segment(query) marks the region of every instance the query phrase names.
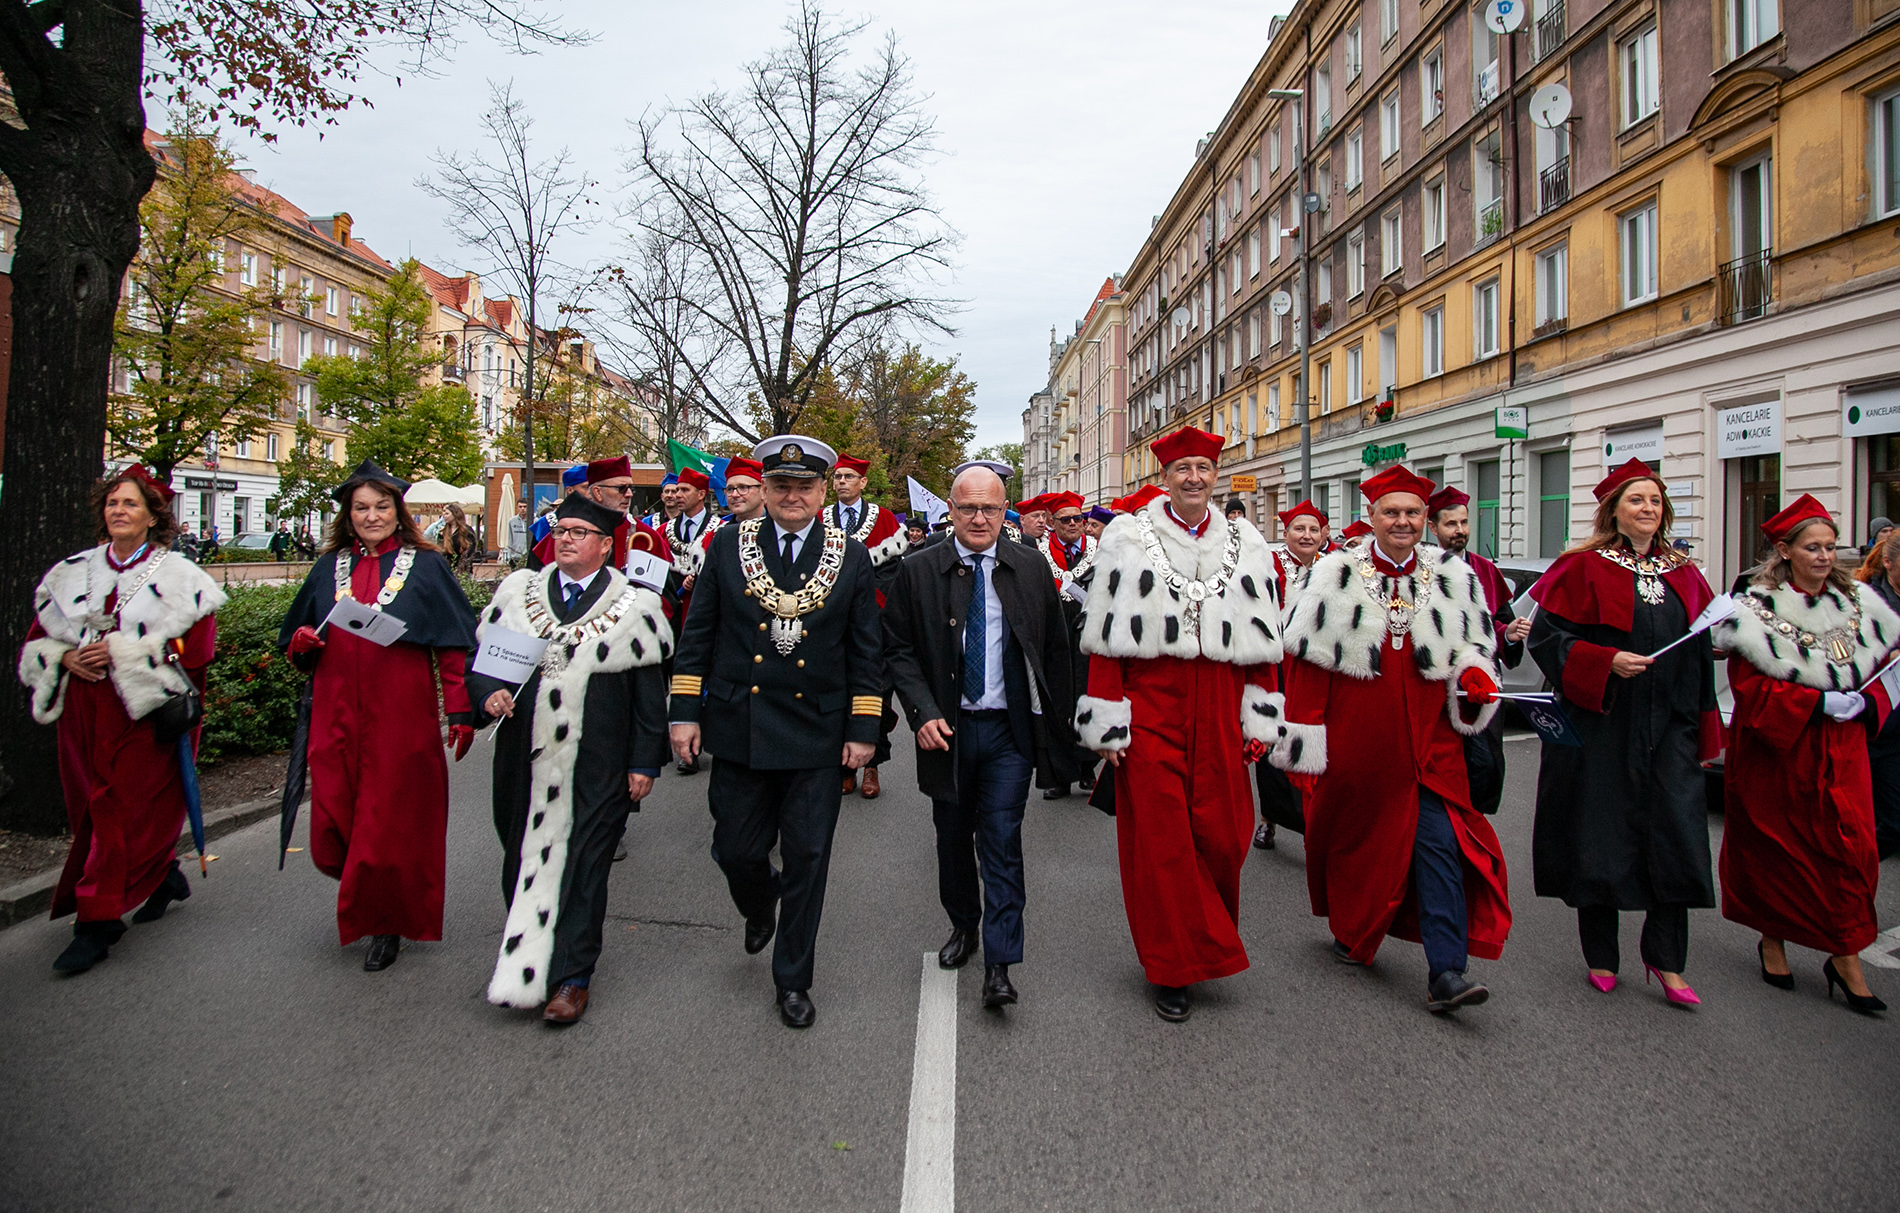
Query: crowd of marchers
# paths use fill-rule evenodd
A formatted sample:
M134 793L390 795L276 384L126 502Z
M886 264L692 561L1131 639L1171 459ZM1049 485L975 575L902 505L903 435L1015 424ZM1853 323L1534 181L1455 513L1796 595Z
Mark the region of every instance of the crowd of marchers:
M1793 990L1792 944L1824 954L1820 977L1859 1013L1884 1011L1857 958L1874 940L1879 855L1900 833L1877 788L1895 787L1890 664L1900 643L1900 537L1876 540L1858 578L1837 560L1837 525L1805 494L1762 525L1773 555L1724 596L1667 536L1674 511L1658 474L1633 459L1596 485L1593 527L1534 584L1528 618L1516 618L1498 569L1469 548L1468 498L1394 465L1365 480L1366 517L1338 535L1309 501L1280 514L1284 542L1271 545L1238 509L1214 509L1221 438L1185 427L1154 443L1164 483L1095 507L1067 492L1010 505L1008 465L976 460L955 468L942 517L903 519L864 497L866 464L803 435L773 436L713 480L690 468L669 479L662 512L635 518L627 459L589 463L547 518L508 527L520 563L478 615L403 501L407 484L367 461L334 490L338 508L278 641L307 682L293 766L308 773L310 860L336 883L339 944L367 941L364 969L387 969L408 941L442 939L449 769L493 725L493 821L502 846L502 931L487 996L561 1025L583 1018L601 954L610 871L627 850L628 820L664 773L706 776L713 863L726 881L749 955L768 948L777 1013L794 1029L814 1023L817 945L842 797L875 799L901 706L934 822L946 969L983 957L982 1004L1001 1012L1019 999L1027 884L1022 827L1031 785L1058 800L1079 786L1114 821L1129 934L1163 1020L1189 1019L1193 988L1249 966L1238 925L1241 865L1285 830L1303 832L1308 894L1341 966L1371 966L1388 936L1423 946L1428 1010L1445 1014L1485 1003L1513 923L1507 865L1492 823L1504 784L1499 669L1531 659L1543 676L1532 886L1576 909L1585 980L1607 996L1618 988L1620 913L1641 912L1640 961L1669 1006L1699 1005L1688 979L1691 912L1717 906L1703 771L1723 756L1722 915L1758 933L1762 981ZM54 727L73 842L51 911L77 920L55 970L80 973L194 890L174 855L195 795L196 725L223 592L176 546L170 490L136 465L103 478L91 496L100 542L46 572L18 667L37 721ZM1713 662L1725 655L1735 706L1718 715Z

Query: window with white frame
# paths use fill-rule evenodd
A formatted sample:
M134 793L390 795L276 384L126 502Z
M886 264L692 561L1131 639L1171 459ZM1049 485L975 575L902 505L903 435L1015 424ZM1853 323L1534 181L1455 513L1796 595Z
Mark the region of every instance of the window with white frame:
M1363 182L1363 127L1355 126L1348 132L1345 142L1345 152L1344 185L1347 191L1357 190Z
M1276 175L1280 172L1281 164L1281 147L1280 124L1277 120L1269 126L1267 134L1268 164L1270 175Z
M1317 368L1318 400L1318 409L1321 414L1330 413L1333 401L1332 388L1332 361L1328 359L1320 362Z
M1314 273L1315 306L1329 304L1332 298L1333 276L1330 258L1323 258L1315 262Z
M322 443L322 450L323 458L327 461L332 462L336 462L335 449L335 442L332 440L324 440Z
M1261 173L1261 162L1259 153L1255 152L1249 155L1247 163L1248 189L1249 195L1257 195L1260 189Z
M1356 298L1363 293L1365 281L1365 241L1363 233L1355 232L1346 239L1346 266L1348 298Z
M1628 306L1652 300L1658 293L1658 207L1654 201L1619 215L1620 293L1622 305Z
M1279 312L1270 310L1269 321L1269 338L1272 345L1277 347L1282 343L1284 330L1283 325L1284 318Z
M1281 213L1282 208L1280 203L1276 203L1269 215L1267 235L1270 262L1277 263L1281 255L1282 231Z
M1497 98L1500 84L1500 35L1491 29L1480 13L1474 13L1472 19L1473 96L1475 106L1481 108Z
M1877 214L1882 217L1900 212L1900 89L1877 97L1873 104L1875 188Z
M1389 160L1398 154L1400 147L1400 98L1396 90L1382 98L1380 110L1380 152L1382 161Z
M1567 319L1567 245L1560 245L1538 253L1535 262L1535 323L1539 326Z
M297 358L296 365L300 367L311 358L313 350L313 334L308 330L300 330L298 335Z
M1381 256L1382 276L1391 275L1402 267L1402 214L1399 208L1395 207L1382 216L1381 231Z
M1322 67L1315 70L1312 77L1315 112L1315 132L1322 135L1330 128L1332 117L1332 94L1330 69Z
M1503 187L1503 161L1501 147L1501 132L1495 130L1476 141L1473 146L1472 193L1475 210L1474 221L1480 245L1501 234L1503 223L1502 193Z
M1726 0L1726 14L1729 38L1729 55L1731 59L1739 57L1771 38L1779 32L1778 15L1778 0Z
M275 265L271 272L271 279L273 294L280 296L284 295L287 290L287 270L285 266Z
M1247 342L1248 358L1257 358L1261 351L1261 328L1259 311L1257 308L1249 312L1247 328L1248 337Z
M284 355L284 327L282 322L274 321L269 323L268 338L269 361L276 363L281 363Z
M1421 316L1421 356L1422 374L1425 378L1440 375L1444 372L1444 311L1442 305L1425 310Z
M1255 228L1248 233L1247 245L1248 277L1257 277L1261 268L1261 238L1259 229Z
M239 276L241 285L254 286L258 283L256 254L249 252L241 252Z
M266 460L270 462L277 462L279 458L279 435L273 432L266 435Z
M312 315L315 290L315 284L313 278L308 275L299 275L299 308L300 314L307 318Z
M1363 56L1361 27L1356 21L1346 32L1343 43L1345 71L1348 84L1358 79L1363 71Z
M1440 248L1446 241L1446 180L1442 176L1426 183L1423 190L1423 250L1428 253Z
M1479 284L1474 290L1473 308L1474 357L1481 360L1495 356L1499 351L1499 279L1493 278Z
M314 396L312 384L306 383L300 383L295 386L293 397L296 411L296 419L300 421L310 421L310 412Z
M1428 125L1443 112L1444 62L1442 48L1434 48L1424 59L1421 72L1421 126Z
M325 313L330 316L336 316L339 312L339 292L336 286L328 286L325 291Z
M1230 352L1231 356L1230 369L1235 370L1240 369L1245 360L1241 326L1237 323L1230 331Z
M1381 44L1389 43L1397 35L1399 27L1399 7L1398 0L1380 0L1380 30Z
M1360 404L1364 398L1363 367L1363 346L1358 342L1347 348L1345 363L1347 404Z
M1268 385L1267 392L1266 423L1265 430L1270 433L1277 431L1280 422L1281 404L1281 388L1277 380Z
M1622 42L1617 46L1617 62L1620 79L1620 98L1622 125L1627 127L1647 117L1659 108L1658 50L1657 26L1652 25Z

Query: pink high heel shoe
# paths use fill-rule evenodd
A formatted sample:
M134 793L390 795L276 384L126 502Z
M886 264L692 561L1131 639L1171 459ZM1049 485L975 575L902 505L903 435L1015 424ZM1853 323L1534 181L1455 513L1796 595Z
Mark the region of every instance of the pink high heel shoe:
M1661 971L1645 963L1646 977L1646 985L1650 975L1654 975L1658 984L1662 984L1666 999L1669 1003L1684 1006L1699 1006L1701 1001L1692 989L1686 985L1680 988L1671 987L1662 981Z
M1616 987L1618 978L1614 974L1602 975L1587 972L1587 979L1590 985L1600 993L1607 994L1613 991Z

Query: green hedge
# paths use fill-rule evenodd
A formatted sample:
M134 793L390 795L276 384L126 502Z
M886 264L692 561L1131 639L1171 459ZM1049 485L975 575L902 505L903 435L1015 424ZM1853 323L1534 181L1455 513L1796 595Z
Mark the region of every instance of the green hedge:
M217 658L208 669L205 724L200 760L208 766L227 756L274 753L288 748L294 734L297 702L305 679L275 647L279 630L300 586L236 584L226 587L229 601L218 613ZM488 604L495 585L462 578L463 588L477 612Z

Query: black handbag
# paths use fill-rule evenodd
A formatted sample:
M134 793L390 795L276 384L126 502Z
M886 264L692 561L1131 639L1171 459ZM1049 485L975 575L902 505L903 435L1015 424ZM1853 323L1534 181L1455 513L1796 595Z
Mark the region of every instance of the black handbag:
M175 744L177 740L202 722L204 715L204 707L201 693L193 686L181 694L171 696L148 716L153 726L157 741L164 745Z

